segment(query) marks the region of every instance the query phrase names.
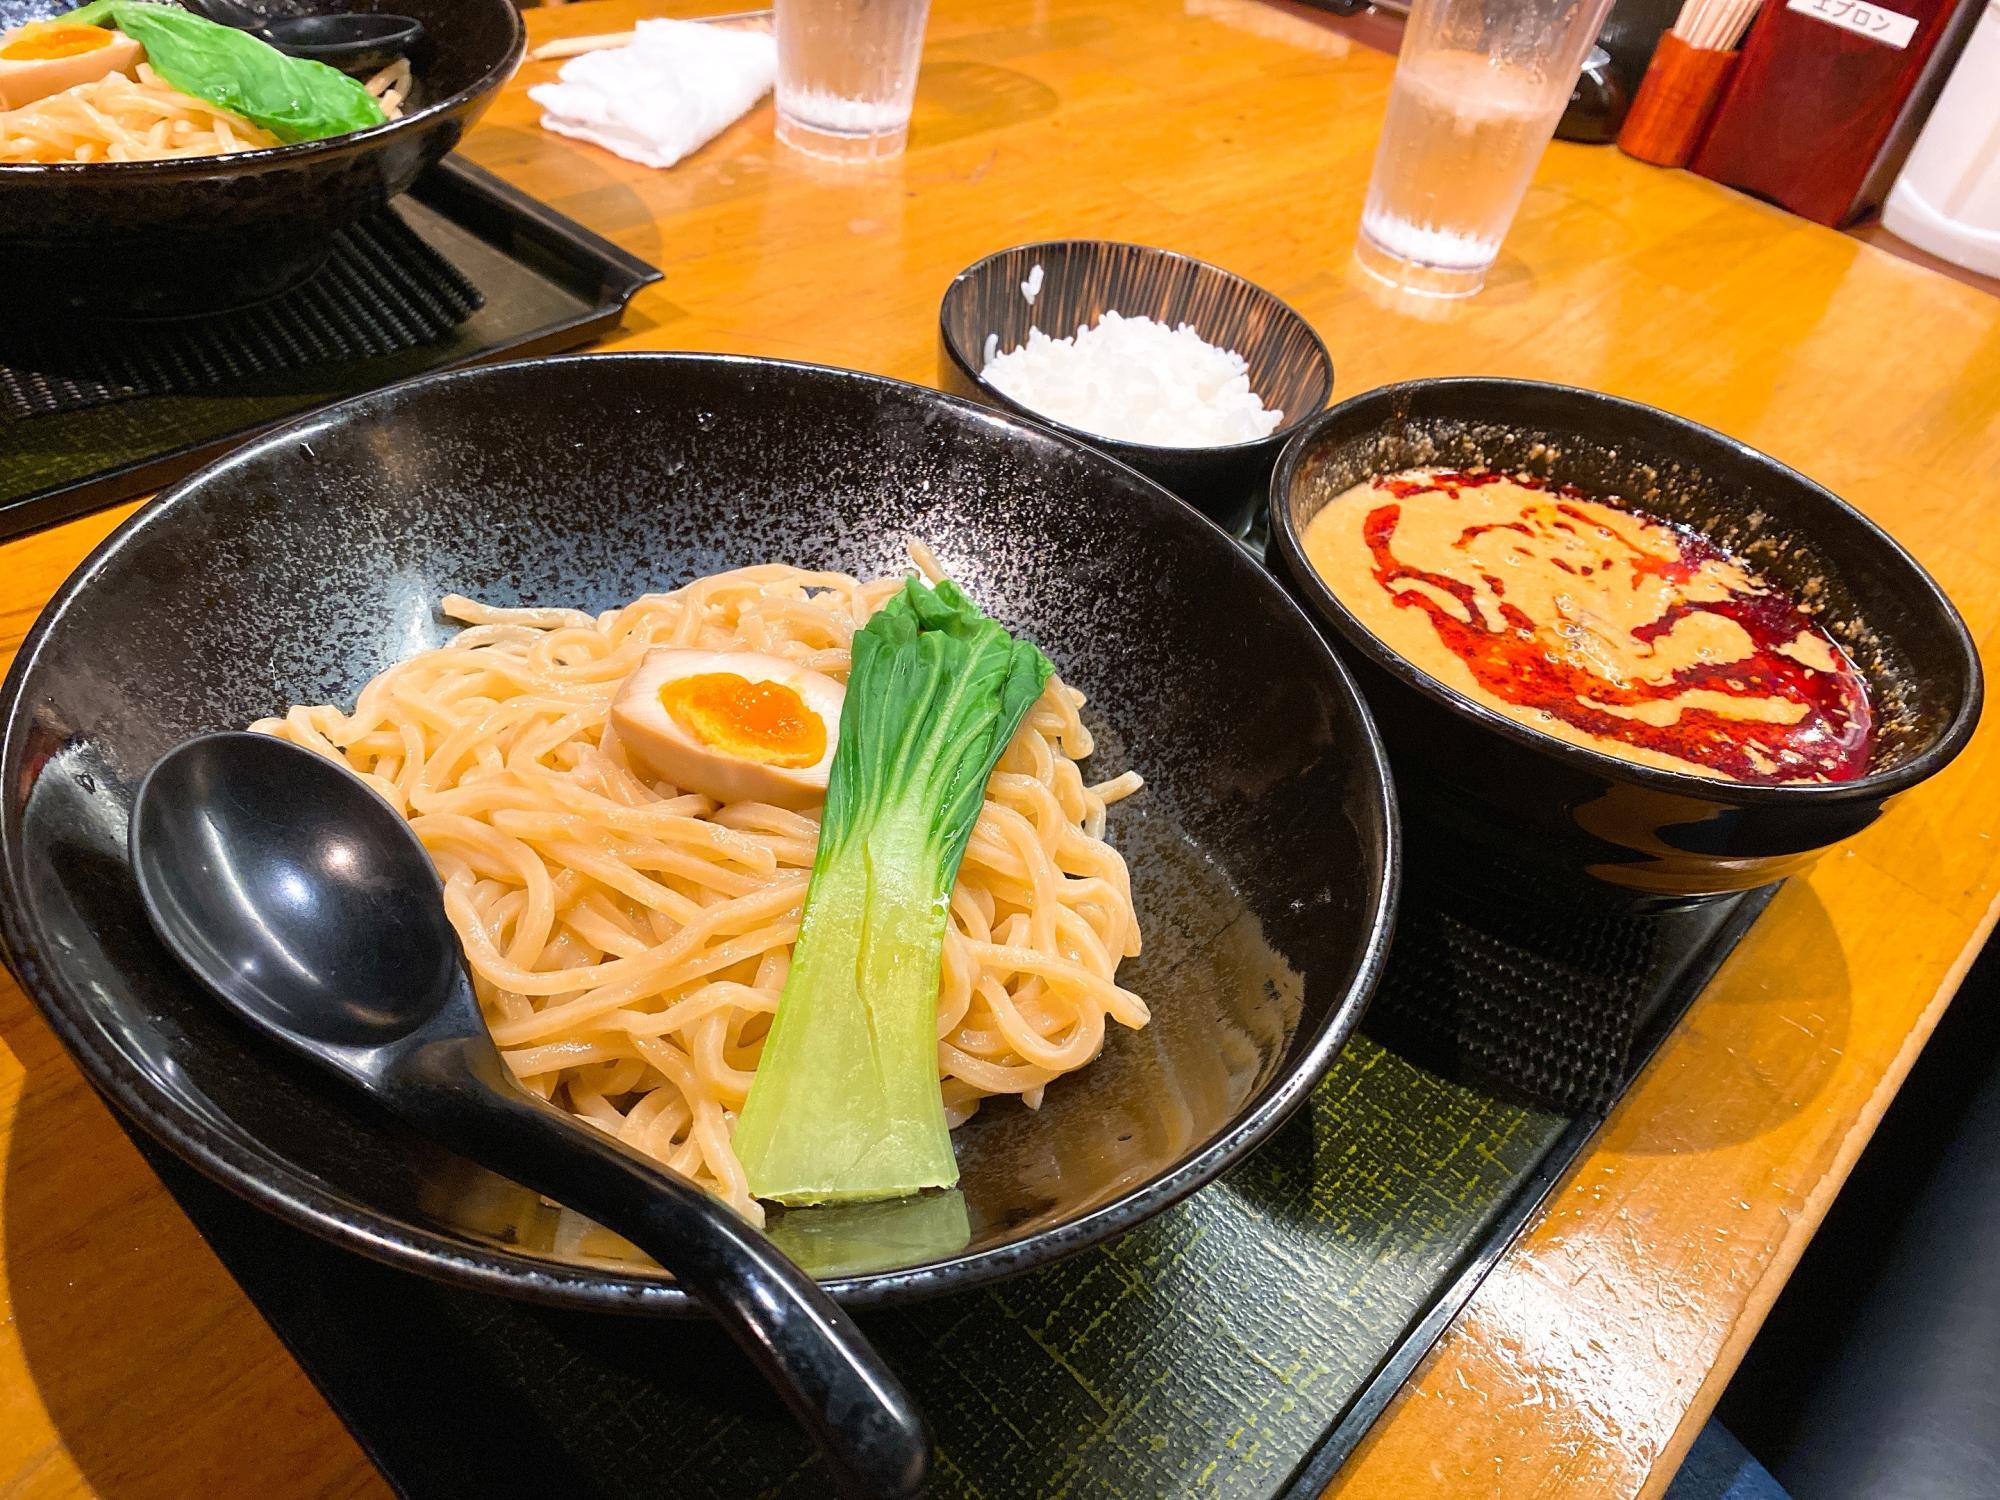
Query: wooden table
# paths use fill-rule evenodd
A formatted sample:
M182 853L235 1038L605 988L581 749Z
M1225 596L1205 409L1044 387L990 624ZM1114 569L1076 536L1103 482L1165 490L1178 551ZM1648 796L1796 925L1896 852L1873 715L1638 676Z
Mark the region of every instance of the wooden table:
M937 0L909 155L884 169L838 172L775 146L767 104L675 171L656 174L540 132L523 89L554 70L531 64L466 144L469 156L663 267L667 280L639 296L623 344L788 355L929 380L938 294L956 269L1001 244L1062 233L1143 240L1214 259L1268 286L1312 319L1335 352L1341 395L1410 376L1493 372L1570 381L1665 405L1736 435L1811 473L1886 524L1942 580L1988 647L2000 622L2000 520L1988 510L2000 456L2000 301L1694 178L1640 166L1605 148L1553 147L1484 294L1465 304L1403 304L1353 269L1350 248L1392 67L1319 17L1253 1ZM1500 1267L1334 1486L1342 1498L1657 1494L1723 1385L1991 925L2000 873L1999 731L1987 730L1954 768L1781 894L1616 1113L1544 1218ZM0 1343L0 1497L381 1496L387 1489L155 1181L16 989L0 980L0 1238L6 1269ZM0 648L10 653L64 574L127 512L122 508L0 547ZM616 29L645 9L614 0L530 14L533 37Z

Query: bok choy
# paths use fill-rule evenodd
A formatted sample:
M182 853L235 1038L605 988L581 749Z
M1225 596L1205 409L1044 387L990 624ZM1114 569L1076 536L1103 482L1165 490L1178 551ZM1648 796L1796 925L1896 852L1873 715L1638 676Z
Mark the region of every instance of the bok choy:
M788 979L733 1139L753 1195L785 1203L882 1199L955 1183L958 1174L942 1104L935 1033L942 947L950 894L993 768L1054 669L1039 650L983 615L952 582L931 588L912 578L853 638L852 665L803 920Z
M152 68L174 89L241 116L266 129L288 144L329 137L384 124L386 117L379 102L361 83L322 63L288 56L248 33L152 0L94 0L60 19L78 25L112 25L141 45Z

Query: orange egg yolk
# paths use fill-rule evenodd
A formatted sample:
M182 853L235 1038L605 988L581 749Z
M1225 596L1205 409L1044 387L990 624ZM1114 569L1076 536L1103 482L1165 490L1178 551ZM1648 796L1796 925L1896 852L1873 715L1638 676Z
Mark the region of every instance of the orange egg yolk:
M0 60L21 62L44 61L80 55L110 45L113 35L103 28L85 25L69 25L58 22L39 26L30 24L11 40L0 46Z
M660 688L660 701L672 720L699 742L741 759L782 768L802 768L816 765L826 753L827 731L824 720L808 706L796 690L779 682L751 681L735 673L706 673L675 679Z

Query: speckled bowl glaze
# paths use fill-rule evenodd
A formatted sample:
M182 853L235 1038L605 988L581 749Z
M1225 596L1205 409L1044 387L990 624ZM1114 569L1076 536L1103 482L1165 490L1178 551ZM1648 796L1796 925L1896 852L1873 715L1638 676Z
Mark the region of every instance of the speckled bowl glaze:
M1396 834L1381 750L1344 669L1285 591L1211 524L1143 478L1066 439L925 389L849 372L719 356L611 355L531 362L427 378L332 408L248 445L140 510L85 562L37 622L0 692L0 931L11 967L96 1085L163 1142L255 1202L343 1245L462 1284L573 1306L679 1312L685 1299L659 1275L555 1253L552 1215L529 1194L410 1138L241 1029L178 968L144 921L125 855L129 799L145 770L178 740L305 702L349 702L371 674L451 633L434 611L441 594L602 609L717 569L773 560L873 574L902 567L905 538L925 538L985 609L1036 639L1089 698L1094 777L1140 768L1148 787L1113 810L1111 837L1129 860L1146 950L1120 973L1154 1008L1148 1029L1114 1033L1092 1067L1051 1087L1040 1111L994 1100L957 1134L964 1212L874 1228L867 1272L786 1214L775 1232L848 1300L873 1304L968 1285L1032 1266L1119 1232L1204 1183L1269 1133L1306 1096L1356 1022L1383 960L1395 880Z
M1242 534L1264 502L1271 468L1290 435L1325 406L1333 388L1334 368L1324 344L1303 317L1269 292L1220 267L1162 249L1098 240L1063 240L1021 245L987 256L959 274L946 291L940 310L940 383L944 388L1056 429L1111 455L1161 483L1235 534ZM986 340L993 334L1004 352L1024 343L1031 327L1061 338L1099 320L1107 310L1176 325L1187 322L1205 341L1244 355L1252 389L1285 419L1267 438L1216 447L1167 447L1110 439L1052 419L1010 398L982 378ZM1032 305L1021 291L1036 264L1043 268L1043 283Z
M0 322L70 316L159 317L214 311L273 297L308 276L327 255L332 233L384 206L454 147L521 60L526 33L512 0L356 0L348 9L410 14L424 23L428 39L413 62L418 74L412 108L401 118L378 128L324 140L231 155L158 162L45 165L0 164ZM0 6L0 22L10 25L74 8L65 0L13 0ZM255 8L273 16L325 10L319 0L254 0Z
M1846 503L1794 470L1722 434L1652 407L1581 389L1509 379L1442 379L1388 386L1338 404L1296 435L1273 474L1271 546L1294 589L1334 633L1384 731L1412 842L1412 868L1494 900L1567 906L1580 900L1639 907L1678 904L1764 885L1805 868L1825 848L1873 824L1889 800L1938 772L1966 745L1983 702L1981 663L1964 623L1936 583L1892 538ZM1301 536L1321 506L1363 478L1425 465L1521 469L1692 527L1740 555L1798 599L1807 600L1868 677L1878 730L1869 768L1862 778L1837 784L1750 785L1642 766L1538 732L1454 692L1386 647L1342 605L1305 560Z

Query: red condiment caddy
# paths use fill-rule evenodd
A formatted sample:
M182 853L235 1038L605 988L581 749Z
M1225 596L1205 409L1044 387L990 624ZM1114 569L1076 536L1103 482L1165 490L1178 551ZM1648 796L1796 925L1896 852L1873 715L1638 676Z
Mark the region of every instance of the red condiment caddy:
M1617 138L1618 147L1627 154L1656 165L1676 167L1686 165L1708 120L1715 100L1725 86L1738 56L1734 51L1692 47L1671 31L1663 35Z
M1836 226L1852 222L1881 202L1978 15L1979 5L1956 0L1767 0L1745 43L1732 79L1691 162L1692 171L1776 202L1805 217Z

